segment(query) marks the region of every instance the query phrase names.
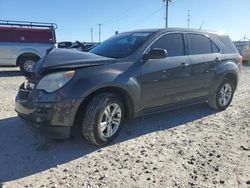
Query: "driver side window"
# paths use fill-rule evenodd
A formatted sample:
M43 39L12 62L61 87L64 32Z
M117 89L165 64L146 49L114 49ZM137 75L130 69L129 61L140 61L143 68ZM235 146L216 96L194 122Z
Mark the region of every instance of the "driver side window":
M168 57L180 56L184 56L185 55L184 44L183 34L179 33L170 33L172 34L167 34L161 37L155 42L152 44L150 48L152 49L155 48L159 48L166 49L168 53Z

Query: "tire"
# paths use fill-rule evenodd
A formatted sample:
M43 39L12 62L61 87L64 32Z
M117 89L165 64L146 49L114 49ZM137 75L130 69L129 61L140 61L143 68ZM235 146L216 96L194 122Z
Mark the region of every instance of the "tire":
M233 83L230 79L226 78L224 78L216 91L213 95L209 98L208 103L210 107L216 110L221 111L225 110L231 103L234 95L235 87ZM226 89L224 88L229 87L231 88L231 92L224 92L228 94L226 98L226 102L223 100L222 99L223 96L222 96L221 92L223 88ZM229 98L229 94L230 93L231 93ZM222 104L223 103L225 104Z
M26 75L28 75L32 73L33 72L33 68L35 64L40 58L38 57L21 57L18 63L19 63L20 70Z
M119 133L121 129L124 119L124 106L119 96L115 94L111 93L102 93L97 95L92 98L92 99L88 104L85 111L83 120L82 125L82 132L87 141L99 146L105 145L109 143L114 140ZM108 111L104 111L108 109L109 109L110 113L109 114L111 115L113 111L112 110L116 109L117 106L117 114L114 115L113 118L107 118ZM117 128L118 120L120 118L119 124ZM104 128L106 124L107 125L105 130Z

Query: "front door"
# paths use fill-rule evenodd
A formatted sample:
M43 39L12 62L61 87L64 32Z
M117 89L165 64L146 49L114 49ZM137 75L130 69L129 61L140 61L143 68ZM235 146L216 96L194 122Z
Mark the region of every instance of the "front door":
M179 33L169 33L162 36L158 39L151 45L149 50L155 48L159 48L166 49L168 53L168 57L161 59L149 59L142 65L141 78L140 77L142 90L141 99L141 109L156 107L176 102L181 101L186 99L185 94L189 89L189 85L190 77L191 73L189 57L185 53L185 47L184 38L183 34Z

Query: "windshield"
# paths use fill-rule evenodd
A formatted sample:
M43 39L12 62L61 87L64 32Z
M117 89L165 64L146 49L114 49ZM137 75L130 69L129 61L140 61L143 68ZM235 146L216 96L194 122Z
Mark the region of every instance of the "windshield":
M88 52L103 56L113 58L122 58L126 57L130 55L142 45L153 33L145 32L138 32L134 33L125 33L116 35L98 45Z

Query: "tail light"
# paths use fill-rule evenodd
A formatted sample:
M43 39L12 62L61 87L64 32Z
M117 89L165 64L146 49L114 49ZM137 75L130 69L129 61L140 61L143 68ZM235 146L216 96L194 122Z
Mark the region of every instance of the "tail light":
M243 63L243 58L240 54L240 59L239 62L241 66Z

